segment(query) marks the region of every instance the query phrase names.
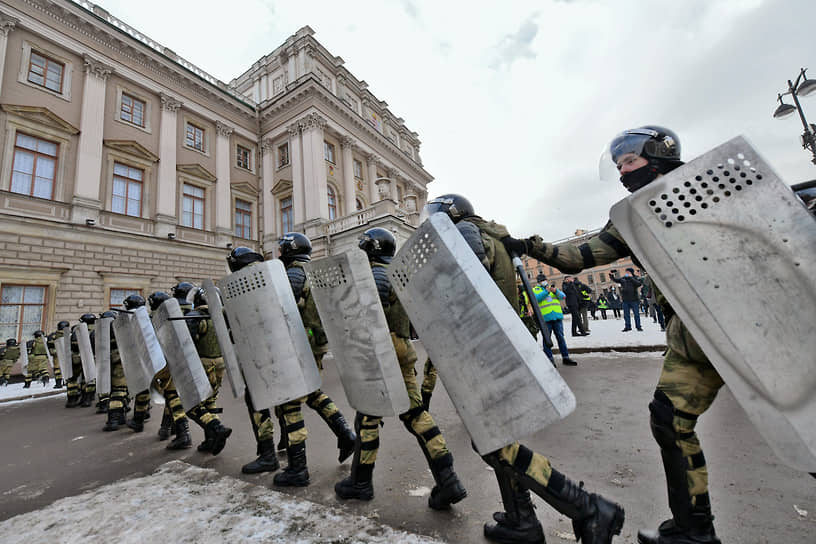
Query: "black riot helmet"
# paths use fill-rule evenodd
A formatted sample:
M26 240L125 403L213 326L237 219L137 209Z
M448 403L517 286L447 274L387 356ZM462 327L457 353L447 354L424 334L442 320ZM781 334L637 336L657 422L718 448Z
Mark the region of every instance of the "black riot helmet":
M45 334L43 330L38 330L33 333L34 338L36 338L43 337Z
M250 248L244 246L240 246L232 249L227 257L228 264L230 271L235 272L254 262L263 262L264 260L263 256Z
M199 287L195 291L193 302L193 306L197 308L203 306L207 306L206 293L204 289Z
M81 316L80 315L79 321L87 324L90 325L95 323L96 317L94 314L90 313L86 313Z
M617 135L610 143L607 151L602 158L602 177L612 177L606 174L610 160L616 169L620 170L627 159L627 154L631 157L641 157L647 160L648 164L631 172L620 175L620 180L627 190L633 192L654 180L658 175L665 174L683 164L680 158L681 148L679 139L674 132L664 127L649 125L642 127L626 130Z
M171 298L170 295L165 292L161 291L157 291L149 295L148 299L151 311L157 310L160 305L165 301Z
M390 264L397 248L395 238L391 232L383 228L376 227L367 230L360 236L358 247L367 253L370 261L379 262L385 264Z
M196 287L191 282L181 281L171 288L171 294L174 298L178 299L182 299L186 300L186 298L190 291Z
M287 265L294 261L305 262L309 262L312 251L312 244L308 237L301 233L295 232L287 232L278 241L279 245L280 259Z
M145 305L145 299L141 295L135 294L131 294L124 299L123 304L126 310L132 310Z
M435 198L427 203L423 210L423 215L429 216L435 213L446 213L455 224L463 218L475 215L474 209L471 203L463 196L456 194L446 194Z
M116 317L116 313L112 311L108 310L108 311L103 312L100 314L100 318L114 318ZM144 302L141 304L144 305Z
M13 338L9 338L8 340L7 338L6 345L8 347L14 347L18 345L18 341L17 340Z
M57 325L57 329L60 330L65 329L70 327L70 323L68 321L62 320L64 321L60 321Z
M47 341L52 342L56 339L56 332L52 332L46 337L47 339Z
M27 349L29 349L29 350L33 348L34 344L35 341L33 339L27 341L26 344Z

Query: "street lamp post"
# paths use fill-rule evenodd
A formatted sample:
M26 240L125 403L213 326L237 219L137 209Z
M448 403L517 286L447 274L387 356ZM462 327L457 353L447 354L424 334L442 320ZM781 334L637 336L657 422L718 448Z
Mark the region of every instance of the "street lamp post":
M804 132L801 138L803 148L810 150L813 156L812 161L816 165L816 126L808 124L805 117L798 98L800 96L807 96L816 91L816 80L806 78L806 69L802 68L794 83L788 79L788 91L777 95L779 104L772 117L779 119L787 118L796 110L798 113L804 128ZM794 105L783 103L782 97L786 95L791 95Z

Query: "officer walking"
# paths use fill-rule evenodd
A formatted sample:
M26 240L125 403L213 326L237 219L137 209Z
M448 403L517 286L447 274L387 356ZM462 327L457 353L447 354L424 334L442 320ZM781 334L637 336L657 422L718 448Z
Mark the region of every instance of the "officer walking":
M484 524L484 534L488 539L503 543L541 543L545 541L542 527L536 516L530 495L531 490L559 512L572 519L576 538L586 544L610 544L613 536L620 533L624 520L624 512L621 507L596 494L587 493L583 488L552 467L548 459L515 442L496 451L483 455L483 459L492 467L497 478L505 511L494 513L495 524ZM517 310L517 298L515 294L515 271L509 254L502 243L503 239L513 240L503 225L487 221L476 215L470 202L459 194L448 194L429 201L425 209L430 214L441 212L449 216L512 306ZM523 240L510 250L518 255L526 248Z
M9 382L11 369L20 357L20 349L17 340L13 338L9 338L6 342L5 352L4 352L0 361L0 385L7 386Z
M59 358L55 344L55 340L62 337L62 332L59 330L48 335L46 339L47 343L47 347L52 357L55 382L53 389L58 389L62 388L62 375L59 362Z
M382 306L384 311L410 403L410 409L399 416L405 427L417 440L435 480L428 502L429 507L436 510L444 510L465 498L467 494L453 468L453 458L442 435L435 422L423 404L416 378L417 355L410 340L410 329L409 320L391 285L385 270L391 262L396 250L396 242L392 233L382 228L372 228L365 231L360 238L359 246L368 256ZM355 420L355 429L357 436L350 476L335 485L335 492L340 499L372 500L374 495L372 480L379 445L379 429L383 418L373 414L357 413Z
M673 517L663 522L656 531L639 531L638 539L639 544L676 544L721 543L715 532L708 488L708 475L706 463L699 440L694 430L699 418L711 405L724 382L685 326L673 312L659 292L658 297L667 318L667 346L662 373L649 406L652 433L660 448L667 481L669 505ZM609 147L611 159L621 174L620 179L628 191L634 192L681 165L679 138L670 130L656 126L647 126L625 131L615 137ZM506 239L508 246L564 271L573 273L633 255L615 226L610 221L600 232L579 246L564 244L557 246L544 242L538 235L524 240Z

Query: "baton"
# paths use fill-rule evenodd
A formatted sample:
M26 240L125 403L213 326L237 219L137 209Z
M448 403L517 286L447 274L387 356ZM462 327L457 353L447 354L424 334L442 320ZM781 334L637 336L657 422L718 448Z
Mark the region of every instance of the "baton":
M534 293L526 275L521 259L516 255L512 253L512 261L520 278L533 310L533 314L538 325L542 333L544 347L552 348L552 342L546 333L547 329L542 316Z
M111 307L110 310L117 312L127 313L129 314L133 314L134 312L132 311L119 308Z

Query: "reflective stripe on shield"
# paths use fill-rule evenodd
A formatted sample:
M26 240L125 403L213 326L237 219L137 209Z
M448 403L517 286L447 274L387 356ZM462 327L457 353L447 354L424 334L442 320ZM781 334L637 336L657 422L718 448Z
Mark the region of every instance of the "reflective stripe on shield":
M273 407L308 394L320 388L320 377L282 261L273 260L250 265L221 279L218 283L222 296L239 364L256 410Z
M70 330L66 328L63 333L63 336L54 340L55 347L57 352L58 361L63 378L67 381L73 377L73 371L70 347Z
M96 379L96 389L99 394L109 394L111 390L110 346L110 339L112 318L101 318L96 320L94 333L95 349L95 360L97 376Z
M167 318L177 318L183 316L178 300L174 298L170 298L161 304L154 314L153 322L157 337L164 353L176 389L186 413L214 393L197 352L186 322L182 320L171 320Z
M347 253L323 258L305 265L314 299L333 354L340 378L350 404L356 411L373 416L391 416L405 412L411 407L394 347L367 256L362 250L352 250Z
M761 434L783 462L801 471L816 472L816 426L812 425L816 407L816 226L816 222L790 189L743 137L737 137L649 184L612 207L609 217L722 377Z
M245 386L237 358L224 315L224 309L220 295L213 281L206 278L202 283L210 315L225 364L226 372L233 394L237 398L244 393Z
M83 372L84 382L89 383L96 379L96 371L93 350L91 344L89 332L86 322L81 322L75 326L75 330Z
M570 389L552 365L467 243L446 215L437 213L424 222L402 247L387 270L391 283L416 329L479 453L486 454L536 432L571 413L575 407L575 399Z

